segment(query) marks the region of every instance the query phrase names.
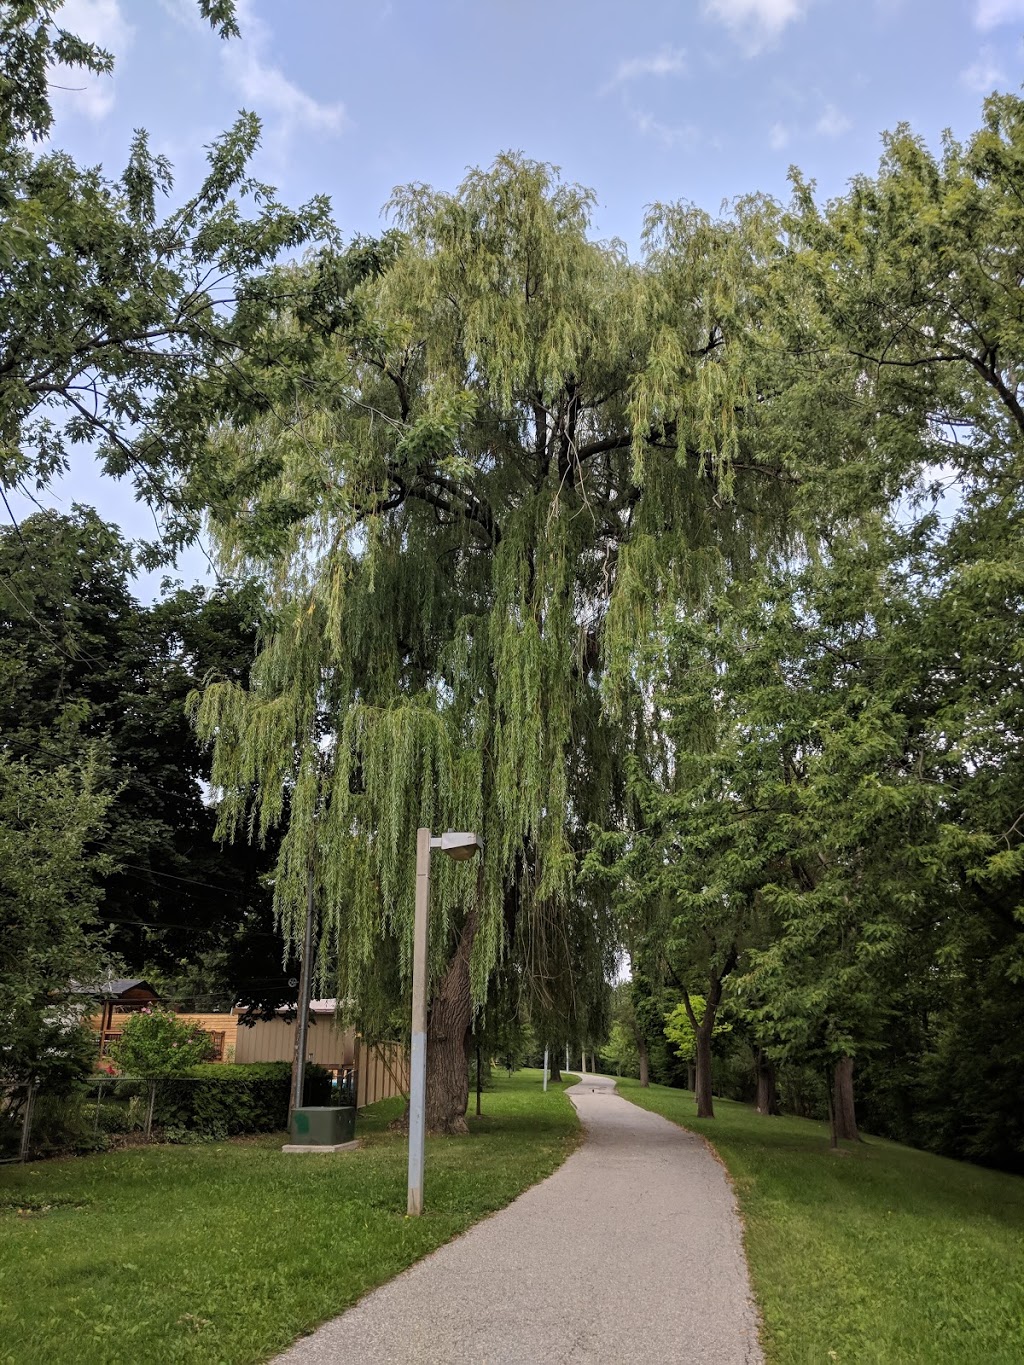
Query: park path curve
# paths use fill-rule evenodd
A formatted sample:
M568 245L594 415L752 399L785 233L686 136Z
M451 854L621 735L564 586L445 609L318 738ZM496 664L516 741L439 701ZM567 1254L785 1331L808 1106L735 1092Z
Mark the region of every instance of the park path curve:
M568 1091L585 1127L586 1140L557 1171L503 1209L428 1256L277 1357L283 1365L407 1365L619 1365L619 1361L691 1365L759 1365L762 1360L735 1202L723 1169L700 1138L616 1095L612 1078L586 1076Z

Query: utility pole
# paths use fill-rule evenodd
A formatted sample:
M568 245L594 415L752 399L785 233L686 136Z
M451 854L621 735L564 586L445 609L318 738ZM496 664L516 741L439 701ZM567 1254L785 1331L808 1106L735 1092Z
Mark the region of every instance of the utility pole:
M289 1108L289 1125L292 1111L303 1106L312 968L312 949L315 903L315 867L313 855L309 860L306 913L298 992L295 1053L293 1062L291 1100Z

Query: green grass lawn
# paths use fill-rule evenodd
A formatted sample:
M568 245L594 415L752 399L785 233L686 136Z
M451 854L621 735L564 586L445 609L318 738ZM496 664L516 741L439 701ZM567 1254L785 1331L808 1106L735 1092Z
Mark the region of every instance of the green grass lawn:
M1024 1360L1024 1180L934 1156L879 1139L844 1145L841 1156L829 1153L826 1126L794 1118L761 1118L748 1106L715 1099L716 1119L696 1121L692 1094L659 1086L641 1090L637 1081L620 1080L620 1091L629 1099L709 1138L732 1176L745 1224L746 1244L754 1287L763 1314L765 1351L774 1365L876 1365L961 1365L1020 1365Z
M539 1071L521 1071L483 1094L483 1118L470 1117L470 1137L427 1139L424 1217L406 1219L406 1139L386 1132L386 1123L401 1111L401 1101L387 1101L363 1112L356 1129L366 1144L356 1152L327 1155L283 1155L281 1135L202 1146L151 1146L95 1156L0 1168L0 1360L7 1365L120 1362L252 1362L266 1358L553 1171L579 1141L576 1114L557 1083L542 1094Z

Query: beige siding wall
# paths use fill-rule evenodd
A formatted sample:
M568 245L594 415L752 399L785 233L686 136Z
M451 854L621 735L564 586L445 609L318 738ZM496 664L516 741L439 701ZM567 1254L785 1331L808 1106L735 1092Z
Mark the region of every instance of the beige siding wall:
M234 1058L235 1062L293 1061L295 1045L295 1023L282 1019L258 1021L250 1026L242 1025L238 1027ZM314 1016L316 1023L311 1022L307 1035L308 1043L307 1060L326 1066L351 1066L355 1064L355 1035L352 1029L343 1029L329 1016Z

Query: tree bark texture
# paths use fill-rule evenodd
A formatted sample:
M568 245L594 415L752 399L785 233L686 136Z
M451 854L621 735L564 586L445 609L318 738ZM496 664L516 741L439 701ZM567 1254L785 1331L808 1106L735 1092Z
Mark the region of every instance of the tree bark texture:
M549 1082L561 1082L563 1078L559 1064L557 1049L552 1049L550 1054L549 1071Z
M473 1011L469 972L470 956L477 925L476 911L467 917L454 955L430 1003L427 1034L426 1132L437 1134L464 1134L468 1132L466 1118L469 1096L469 1062Z
M705 1015L696 1032L696 1073L695 1094L697 1118L714 1118L712 1091L712 1057L711 1042L714 1020L714 1014L709 1004L706 1009Z
M642 1088L649 1088L649 1055L646 1040L642 1033L637 1032L636 1039L639 1058L639 1083Z
M770 1116L779 1114L780 1108L777 1095L774 1065L759 1047L756 1053L756 1110L759 1114Z
M856 1120L853 1078L854 1060L850 1057L842 1057L835 1067L833 1078L833 1102L835 1130L837 1139L856 1142L860 1141Z

